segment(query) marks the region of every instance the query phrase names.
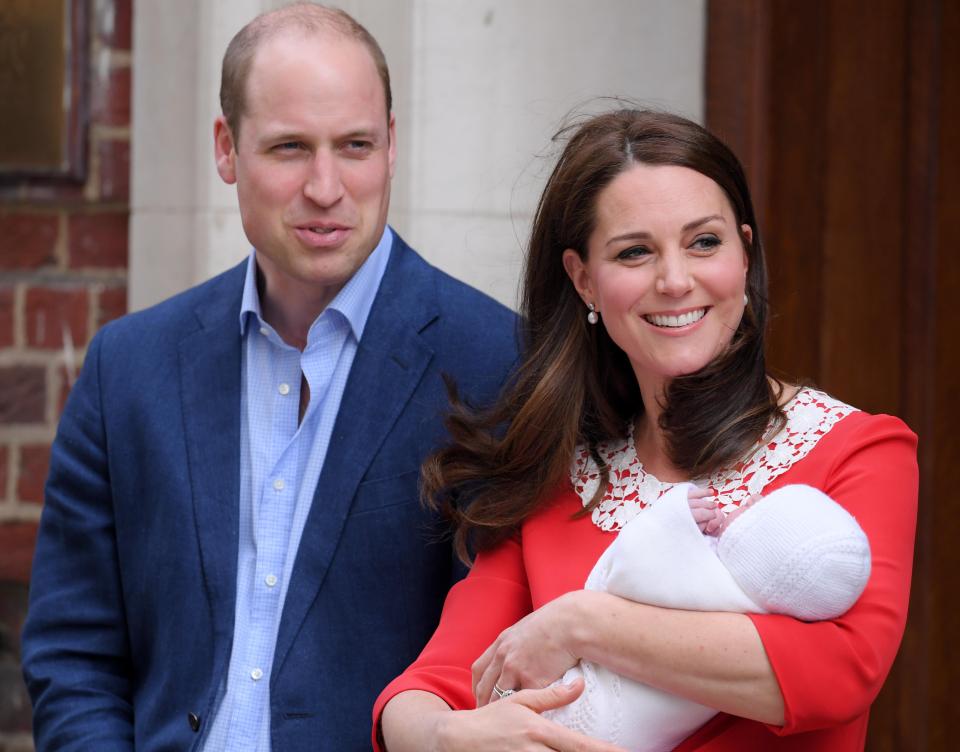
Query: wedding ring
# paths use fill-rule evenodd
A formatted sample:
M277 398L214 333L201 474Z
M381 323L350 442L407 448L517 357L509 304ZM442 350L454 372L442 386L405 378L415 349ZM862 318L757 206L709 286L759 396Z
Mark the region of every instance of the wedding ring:
M516 693L516 690L512 689L503 689L499 688L499 686L495 684L493 690L499 700L510 696Z

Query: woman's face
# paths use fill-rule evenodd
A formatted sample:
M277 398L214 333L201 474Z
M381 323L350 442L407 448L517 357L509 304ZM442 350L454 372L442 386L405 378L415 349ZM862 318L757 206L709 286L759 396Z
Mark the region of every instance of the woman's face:
M620 174L598 195L594 230L589 238L585 263L572 248L564 252L564 267L585 303L594 303L611 338L627 354L644 395L656 395L670 378L700 370L729 344L743 314L748 260L731 205L723 191L713 180L687 167L636 164ZM749 225L740 227L748 242L753 238Z

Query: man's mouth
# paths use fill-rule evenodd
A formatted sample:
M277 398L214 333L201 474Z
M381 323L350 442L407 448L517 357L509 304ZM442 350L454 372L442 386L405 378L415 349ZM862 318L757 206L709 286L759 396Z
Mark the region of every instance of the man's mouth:
M643 316L644 320L655 326L665 328L677 328L689 325L698 322L706 313L708 308L701 308L677 315L659 314L647 314Z

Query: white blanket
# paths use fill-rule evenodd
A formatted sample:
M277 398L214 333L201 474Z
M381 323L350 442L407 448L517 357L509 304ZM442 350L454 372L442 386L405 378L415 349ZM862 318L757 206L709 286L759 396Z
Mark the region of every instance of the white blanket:
M691 513L688 500L689 484L680 484L628 523L600 558L587 579L585 589L608 592L635 601L662 607L704 611L763 612L740 588L715 553L715 546L699 529ZM716 714L715 710L620 676L601 666L585 661L567 672L561 681L568 683L581 675L587 687L579 699L544 716L594 738L600 738L637 752L667 752Z

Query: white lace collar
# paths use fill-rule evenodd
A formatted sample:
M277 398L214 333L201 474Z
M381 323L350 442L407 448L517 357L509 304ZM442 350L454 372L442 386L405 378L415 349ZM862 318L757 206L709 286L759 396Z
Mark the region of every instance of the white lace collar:
M706 479L706 485L715 491L724 502L723 511L730 511L751 495L760 493L764 487L808 454L818 442L836 423L856 409L817 390L802 388L784 408L787 420L785 427L771 440L751 453L748 459L729 469L718 471ZM662 482L644 470L636 454L631 430L627 438L602 442L596 448L609 467L610 482L601 502L592 512L592 521L604 531L617 531L644 508L652 504L677 484ZM584 506L588 505L598 487L600 476L598 467L584 444L577 447L570 473L571 481Z

